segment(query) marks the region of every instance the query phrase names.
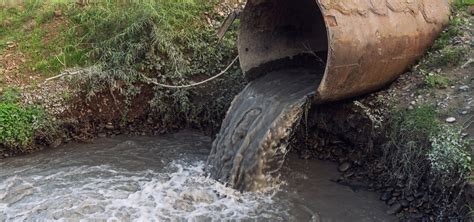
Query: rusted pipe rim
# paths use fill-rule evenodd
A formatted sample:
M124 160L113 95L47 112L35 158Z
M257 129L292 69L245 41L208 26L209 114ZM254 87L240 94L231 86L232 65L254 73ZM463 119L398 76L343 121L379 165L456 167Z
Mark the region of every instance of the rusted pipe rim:
M242 13L239 40L239 51L241 66L247 79L251 80L271 70L306 65L316 69L323 77L320 83L315 83L316 99L318 103L343 99L356 96L379 89L395 79L426 52L449 19L450 9L448 0L414 0L410 1L388 0L300 0L296 1L278 0L248 0L246 7ZM313 52L325 62L325 66L319 70L308 52ZM310 46L308 50L300 44Z

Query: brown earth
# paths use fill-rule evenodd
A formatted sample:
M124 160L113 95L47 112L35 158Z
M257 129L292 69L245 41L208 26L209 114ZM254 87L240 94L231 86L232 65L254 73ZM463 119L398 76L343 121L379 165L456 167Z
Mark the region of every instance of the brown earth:
M0 91L1 93L5 87L17 87L21 89L30 88L33 82L42 82L46 77L39 72L34 70L27 69L27 64L32 60L20 47L17 41L7 42L7 46L5 50L0 53ZM62 30L62 28L67 26L67 20L61 15L53 17L51 21L42 24L38 27L38 26L33 18L23 26L23 32L31 32L36 28L40 28L42 30L48 30L42 38L42 44L47 45L58 36ZM46 56L52 57L54 52Z

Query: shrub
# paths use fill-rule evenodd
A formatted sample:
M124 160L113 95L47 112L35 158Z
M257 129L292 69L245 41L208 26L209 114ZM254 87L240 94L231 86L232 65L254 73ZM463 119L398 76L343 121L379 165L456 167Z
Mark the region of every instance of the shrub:
M430 136L431 148L427 155L431 165L431 173L437 178L441 178L440 182L448 186L452 185L453 181L456 181L460 178L465 178L470 173L471 167L471 158L468 149L468 142L462 138L461 130L455 127L449 126L442 126L440 130L435 132Z
M33 142L37 135L44 133L43 138L45 139L52 136L53 128L53 123L49 120L45 110L41 107L32 105L24 106L20 104L20 97L21 95L19 90L15 88L7 88L0 96L0 146L3 146L15 152L25 152L34 145Z
M45 122L45 113L43 109L36 107L32 106L28 107L21 107L20 105L11 103L0 103L0 145L6 146L8 148L15 150L25 151L26 148L32 144L35 134L38 129L42 128Z

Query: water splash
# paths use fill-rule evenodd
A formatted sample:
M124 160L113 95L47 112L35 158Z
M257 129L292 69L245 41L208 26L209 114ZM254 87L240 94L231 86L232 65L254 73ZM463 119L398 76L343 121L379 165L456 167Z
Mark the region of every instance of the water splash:
M190 155L186 144L174 147L178 152L188 152L187 156L159 165L162 167L139 170L133 164L140 164L133 159L142 159L151 147L132 141L125 141L116 145L104 152L98 149L93 151L86 149L78 151L84 160L89 155L102 159L103 165L95 160L65 163L67 159L77 155L74 151L58 158L62 164L55 165L45 164L48 155L43 155L35 161L35 156L21 169L17 165L22 159L12 159L0 164L0 221L32 221L55 220L65 221L92 220L115 221L203 221L255 219L260 220L284 221L289 218L284 206L276 207L273 198L280 188L276 187L257 193L241 193L205 176L203 159L205 155ZM110 155L124 148L135 151L135 155L124 159L120 154ZM149 166L158 160L146 159ZM123 162L123 167L116 167L115 162ZM190 160L197 158L202 160Z
M321 79L321 72L307 69L292 69L271 72L252 82L234 99L221 128L220 132L214 142L208 160L208 171L212 177L241 191L253 191L268 187L274 183L275 174L281 166L288 151L287 145L293 130L300 121L304 111L304 107L312 98Z

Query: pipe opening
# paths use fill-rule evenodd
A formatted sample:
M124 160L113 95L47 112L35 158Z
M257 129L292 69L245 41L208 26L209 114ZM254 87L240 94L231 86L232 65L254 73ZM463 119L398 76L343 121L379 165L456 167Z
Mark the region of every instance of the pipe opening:
M326 67L328 48L328 43L327 30L325 24L324 19L316 0L301 0L297 1L279 0L249 0L241 16L241 23L239 41L239 51L241 66L247 79L252 80L268 72L276 70L297 67L309 68L322 75Z

